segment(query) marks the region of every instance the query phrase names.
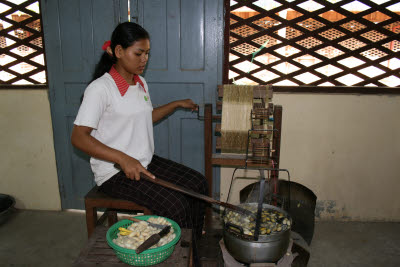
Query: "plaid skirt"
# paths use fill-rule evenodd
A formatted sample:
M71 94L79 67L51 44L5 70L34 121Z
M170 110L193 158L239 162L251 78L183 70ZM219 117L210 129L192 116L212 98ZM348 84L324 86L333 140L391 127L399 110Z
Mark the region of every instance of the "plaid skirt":
M194 237L199 238L202 232L206 203L202 201L189 196L142 179L138 181L127 178L123 172L121 171L102 184L99 189L110 196L117 198L129 200L148 208L156 215L169 218L177 222L180 227L193 229ZM204 176L200 173L179 163L154 155L147 169L158 178L192 190L201 194L208 195L208 185Z

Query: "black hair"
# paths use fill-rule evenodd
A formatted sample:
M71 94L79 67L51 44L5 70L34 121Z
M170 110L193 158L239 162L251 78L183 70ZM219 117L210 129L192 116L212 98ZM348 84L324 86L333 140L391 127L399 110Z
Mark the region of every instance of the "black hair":
M114 30L111 37L111 42L110 46L112 51L112 56L105 51L102 56L100 60L96 66L93 76L93 80L97 79L103 75L111 69L112 65L116 63L115 48L117 45L121 45L125 49L132 45L133 43L142 39L150 39L148 32L142 27L138 24L131 22L125 22L118 25Z

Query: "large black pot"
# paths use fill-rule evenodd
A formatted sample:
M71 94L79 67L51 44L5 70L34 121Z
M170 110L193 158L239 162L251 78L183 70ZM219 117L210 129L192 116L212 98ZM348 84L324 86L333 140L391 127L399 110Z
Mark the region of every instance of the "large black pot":
M14 209L15 201L16 200L12 197L8 195L2 194L0 194L0 224L1 224L7 221L11 215Z
M257 241L247 239L238 234L230 230L228 225L224 224L223 234L224 244L231 255L237 260L241 262L250 264L251 263L276 262L285 254L288 248L290 240L290 228L283 231L268 235L260 235ZM271 205L263 204L263 209L271 209L276 210L282 213L291 221L291 219L287 212L281 209ZM246 205L253 205L257 208L258 203L246 203Z
M284 180L279 180L278 186L279 190L278 194L283 202L282 205L284 210L289 213L293 221L292 231L299 233L310 246L313 237L315 217L315 210L317 197L310 189L298 183ZM240 191L240 203L249 202L257 202L259 197L259 183L257 182L247 186ZM265 184L264 195L265 197L264 202L268 202L268 192L274 191L268 188L268 184ZM290 193L290 203L289 200L289 191Z

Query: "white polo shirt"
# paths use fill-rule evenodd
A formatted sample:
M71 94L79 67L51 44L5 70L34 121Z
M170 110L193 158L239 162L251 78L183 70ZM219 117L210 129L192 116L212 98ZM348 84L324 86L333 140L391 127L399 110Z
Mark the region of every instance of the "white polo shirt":
M148 91L148 87L143 77L135 76L136 85L129 85L112 66L110 73L106 73L101 77L89 84L85 91L83 100L74 124L93 128L91 135L105 145L123 152L128 155L136 159L146 168L151 161L154 151L152 112L153 108ZM95 177L95 181L99 186L121 170L114 168L114 163L91 157L90 161L92 170Z

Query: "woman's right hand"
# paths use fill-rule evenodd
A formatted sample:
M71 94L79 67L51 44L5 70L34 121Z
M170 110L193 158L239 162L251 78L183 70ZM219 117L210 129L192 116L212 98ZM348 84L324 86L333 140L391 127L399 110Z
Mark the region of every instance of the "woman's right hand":
M155 176L145 169L138 160L129 156L125 156L122 160L121 159L120 166L127 177L132 180L134 179L137 181L141 180L140 179L140 173L143 173L150 177L154 179L156 177Z

